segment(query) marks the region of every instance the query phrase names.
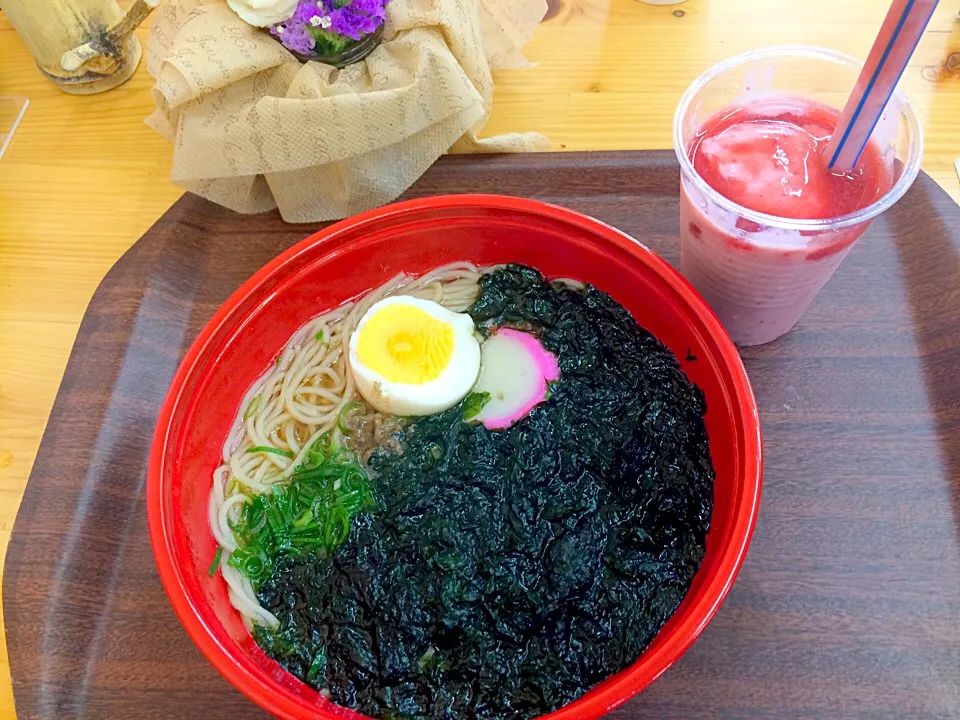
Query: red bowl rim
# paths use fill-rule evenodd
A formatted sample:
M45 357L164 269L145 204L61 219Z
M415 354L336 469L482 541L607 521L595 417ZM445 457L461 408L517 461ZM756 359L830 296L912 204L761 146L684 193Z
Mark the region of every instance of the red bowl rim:
M178 618L194 643L211 664L235 687L261 707L282 717L299 718L308 709L296 693L277 684L268 685L235 659L216 638L189 600L173 557L161 500L162 473L168 429L186 382L207 345L231 313L268 277L309 247L366 224L425 210L465 207L511 210L561 220L599 235L636 253L677 292L705 327L708 337L717 344L722 365L729 372L734 410L740 422L744 445L743 494L729 533L730 541L714 574L703 589L693 624L680 625L659 647L644 652L638 661L582 698L544 716L542 720L581 720L600 717L634 696L664 673L693 643L715 615L732 586L744 560L756 522L762 485L762 441L757 404L739 353L714 313L686 278L641 242L595 218L555 205L532 199L484 194L441 195L396 203L344 219L298 242L267 263L231 294L212 316L184 355L161 407L149 457L146 496L149 536L161 582Z

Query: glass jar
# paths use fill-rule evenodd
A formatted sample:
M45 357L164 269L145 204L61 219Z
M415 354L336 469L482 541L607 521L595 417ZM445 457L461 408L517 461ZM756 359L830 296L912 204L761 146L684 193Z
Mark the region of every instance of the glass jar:
M331 55L305 54L290 50L292 54L302 62L314 61L333 66L340 69L352 64L359 62L368 56L381 42L384 27L382 24L377 30L363 37L342 52Z

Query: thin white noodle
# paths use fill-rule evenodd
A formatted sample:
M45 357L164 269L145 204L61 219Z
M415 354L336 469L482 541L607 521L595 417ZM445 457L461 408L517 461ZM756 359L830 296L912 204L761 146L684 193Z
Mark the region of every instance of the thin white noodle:
M241 504L287 480L318 438L335 428L340 409L357 398L353 376L347 360L349 342L356 325L370 307L386 296L405 295L432 300L454 311L463 312L477 300L481 270L470 263L459 262L437 268L417 278L402 273L354 301L311 319L294 334L275 362L245 394L236 422L222 448L222 464L214 471L208 516L211 532L223 551L220 565L231 602L248 623L276 627L277 619L260 605L250 580L228 564L230 553L238 548L228 522L235 521ZM253 450L258 447L269 447L294 456Z
M215 536L219 534L224 539L217 538L223 548L231 552L237 550L237 545L230 527L229 522L232 518L236 522L236 517L231 518L230 511L235 507L239 505L250 501L249 497L241 493L238 493L231 496L220 505L217 515L217 521L215 526L213 526Z
M221 571L229 589L228 594L232 604L241 614L248 623L263 625L274 629L279 626L279 622L275 616L260 605L250 581L227 563L229 556L221 562Z
M586 283L569 278L557 278L550 280L551 284L565 286L573 290L582 290L586 287Z
M209 497L208 512L208 520L212 533L220 546L230 549L231 542L235 546L235 542L231 533L224 535L221 529L219 518L219 508L223 506L225 495L224 483L229 476L229 468L222 466L214 474L213 488Z

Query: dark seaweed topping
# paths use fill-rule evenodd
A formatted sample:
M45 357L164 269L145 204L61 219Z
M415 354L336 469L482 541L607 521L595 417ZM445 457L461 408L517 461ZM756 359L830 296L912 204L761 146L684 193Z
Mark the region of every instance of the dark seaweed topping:
M383 719L526 718L549 712L583 695L593 685L634 662L681 602L702 559L713 501L713 474L703 420L704 396L684 375L673 355L607 295L588 286L583 292L549 284L532 268L507 266L483 277L481 296L470 312L479 326L511 326L537 333L546 348L557 355L562 375L551 387L551 397L506 431L491 431L463 420L475 398L441 414L415 420L403 429L402 452L378 450L369 458L377 509L356 516L350 536L327 560L281 557L259 592L260 601L282 621L277 633L257 629L256 639L283 667L317 688L327 688L335 702Z

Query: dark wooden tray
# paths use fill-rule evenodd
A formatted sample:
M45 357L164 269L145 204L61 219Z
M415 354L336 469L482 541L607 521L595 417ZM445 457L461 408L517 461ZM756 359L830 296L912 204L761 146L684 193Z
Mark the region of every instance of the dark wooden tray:
M616 718L959 717L960 701L960 208L923 173L905 198L871 227L794 331L778 342L743 352L761 410L766 443L766 474L761 514L747 561L725 605L694 647L646 692L611 715ZM192 645L169 606L155 570L147 535L144 500L145 464L159 406L184 349L226 296L270 258L317 228L284 224L277 214L241 217L189 194L178 202L109 272L86 311L15 526L7 555L3 598L15 698L20 718L231 718L263 717L263 713L223 680ZM678 260L678 170L671 152L625 152L443 158L407 196L490 191L540 198L588 213L637 237L675 264Z

